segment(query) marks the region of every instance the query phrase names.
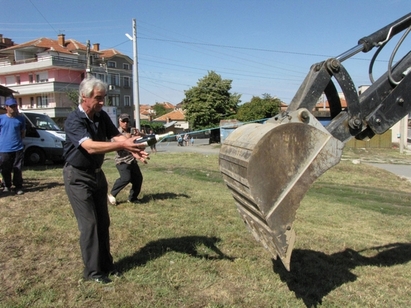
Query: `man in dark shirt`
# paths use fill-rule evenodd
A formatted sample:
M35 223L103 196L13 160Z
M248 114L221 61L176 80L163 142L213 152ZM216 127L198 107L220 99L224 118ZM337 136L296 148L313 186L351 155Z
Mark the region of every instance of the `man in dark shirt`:
M106 177L101 169L105 153L115 151L126 150L132 153L135 158L147 164L148 153L144 151L144 146L134 143L135 138L127 138L121 135L106 112L102 110L107 90L107 84L98 79L91 77L83 80L79 88L79 105L77 109L70 113L65 122L66 142L64 146L64 156L66 163L63 170L65 189L77 220L80 233L80 245L84 267L84 278L101 283L111 283L110 275L119 275L118 271L114 268L113 259L110 252L109 231L110 222L107 204L107 197L108 187Z

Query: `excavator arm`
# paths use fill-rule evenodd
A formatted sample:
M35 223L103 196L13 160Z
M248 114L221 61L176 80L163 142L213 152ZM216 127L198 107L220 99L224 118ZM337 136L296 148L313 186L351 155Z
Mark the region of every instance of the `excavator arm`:
M345 143L353 138L362 139L371 138L376 134L382 134L411 111L411 52L407 54L393 65L393 59L399 47L411 29L411 14L408 14L374 33L359 40L358 45L337 57L313 65L286 111L270 119L263 124L248 124L241 126L228 136L221 147L219 159L221 173L228 188L232 194L241 217L255 238L270 252L274 259L280 258L286 269L290 271L290 260L295 241L295 234L293 227L296 212L305 194L316 179L329 169L339 163ZM373 84L362 93L358 94L354 83L342 63L359 52L367 52L375 47L379 47L370 64L370 78ZM374 82L372 75L372 67L377 55L390 39L405 30L392 55L387 72ZM323 93L327 98L330 108L331 121L325 128L311 113ZM336 82L344 95L347 106L343 108L337 91Z

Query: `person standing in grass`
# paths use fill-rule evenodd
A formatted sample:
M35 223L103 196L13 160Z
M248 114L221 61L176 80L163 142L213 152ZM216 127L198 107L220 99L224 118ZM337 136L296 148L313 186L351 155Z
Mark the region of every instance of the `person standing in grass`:
M109 276L120 276L119 272L115 269L110 251L109 230L110 221L107 202L108 184L104 173L101 168L104 160L105 153L114 151L127 150L137 159L146 163L149 155L145 150L143 145L134 143L135 138L127 138L120 134L107 113L102 110L107 91L107 84L94 77L83 79L79 88L79 107L70 113L65 122L66 142L64 146L64 157L66 162L63 169L63 175L66 192L76 217L80 234L80 245L84 267L83 275L85 279L105 284L112 281Z
M189 145L189 135L187 133L184 135L183 142L184 140L184 145L187 146Z
M26 125L25 118L18 113L17 102L14 98L7 98L5 102L6 113L0 116L0 168L4 183L3 193L9 193L11 189L12 184L14 185L17 195L23 195L23 182L22 171L24 160L24 149L23 138L25 137L26 129Z
M116 197L120 191L124 188L130 183L132 185L129 193L128 202L133 203L138 203L139 201L138 196L140 193L143 181L143 176L136 160L134 156L129 152L125 150L117 151L115 158L116 167L118 171L120 176L115 182L108 197L109 202L113 205L116 205L117 203ZM121 134L127 138L134 137L131 134L131 129L129 124L130 118L129 114L121 114L119 118L119 130ZM135 129L134 136L140 136L138 129Z
M157 151L156 147L156 143L155 143L151 145L150 144L151 153L156 153ZM153 130L151 129L150 128L149 135L155 135Z

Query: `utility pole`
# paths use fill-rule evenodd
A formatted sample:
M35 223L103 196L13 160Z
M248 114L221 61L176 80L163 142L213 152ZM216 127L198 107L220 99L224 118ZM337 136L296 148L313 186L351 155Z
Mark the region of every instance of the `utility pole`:
M137 30L136 19L133 19L132 22L133 31L133 35L132 38L129 34L125 34L132 42L133 40L133 99L135 107L135 125L137 129L140 129L140 113L139 92L139 88L138 67L137 42Z
M87 68L86 66L86 72L87 78L90 78L91 76L91 71L90 54L90 40L87 40L87 41L86 58L87 56L86 63Z

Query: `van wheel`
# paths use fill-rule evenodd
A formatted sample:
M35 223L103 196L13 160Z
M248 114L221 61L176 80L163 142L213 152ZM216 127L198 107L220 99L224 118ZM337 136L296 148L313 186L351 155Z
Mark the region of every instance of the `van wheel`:
M42 149L35 147L31 147L25 151L25 161L26 165L41 165L45 163L45 154Z

